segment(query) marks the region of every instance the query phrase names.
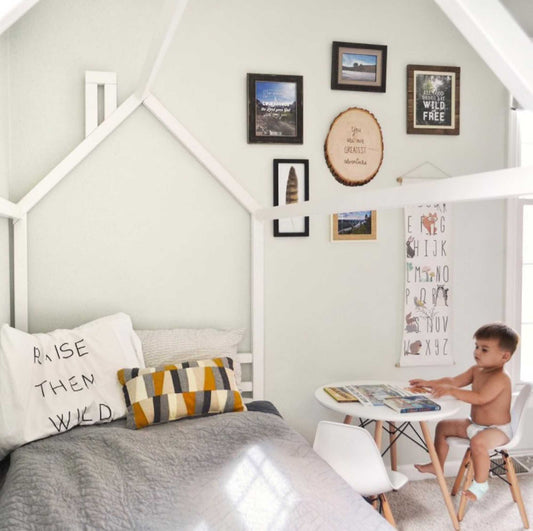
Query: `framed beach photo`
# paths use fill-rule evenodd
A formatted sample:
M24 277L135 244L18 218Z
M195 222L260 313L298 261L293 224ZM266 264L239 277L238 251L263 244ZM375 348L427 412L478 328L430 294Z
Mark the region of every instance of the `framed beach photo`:
M451 67L416 65L407 65L407 134L426 134L459 135L460 129L460 67Z
M273 175L274 179L273 184L274 195L273 200L274 206L286 205L309 200L309 161L306 159L274 159L273 164ZM275 237L282 237L299 236L304 237L309 236L309 216L302 217L286 218L273 221L273 229Z
M259 74L247 74L248 96L248 143L284 143L303 144L303 76Z
M385 92L386 86L387 46L381 45L333 42L332 47L331 89L342 90Z
M358 211L335 214L331 215L332 241L377 240L377 214L375 210L371 211Z

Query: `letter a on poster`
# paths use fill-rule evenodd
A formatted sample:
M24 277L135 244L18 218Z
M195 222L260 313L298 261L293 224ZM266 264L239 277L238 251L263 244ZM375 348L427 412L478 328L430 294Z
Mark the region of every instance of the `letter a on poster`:
M451 306L452 302L451 269L451 248L450 244L451 224L450 208L446 203L409 207L405 208L405 254L406 258L402 349L399 366L408 366L450 365L454 363L451 350Z

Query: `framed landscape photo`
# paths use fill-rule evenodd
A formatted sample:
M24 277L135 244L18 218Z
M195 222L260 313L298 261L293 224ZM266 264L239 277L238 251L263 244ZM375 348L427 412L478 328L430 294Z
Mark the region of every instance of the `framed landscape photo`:
M460 67L451 67L416 65L407 65L407 134L426 134L459 135L460 129Z
M381 45L333 42L332 49L331 89L343 90L385 92L386 86L387 46Z
M358 211L335 214L331 215L332 241L377 240L377 214L375 210L371 211Z
M303 77L294 75L247 74L248 96L248 143L284 143L303 144Z
M274 194L273 200L274 206L286 205L309 200L309 161L306 159L274 159L273 164L273 172L274 180L273 184ZM309 236L309 216L302 217L286 218L273 221L274 236L276 237L303 236L301 237Z

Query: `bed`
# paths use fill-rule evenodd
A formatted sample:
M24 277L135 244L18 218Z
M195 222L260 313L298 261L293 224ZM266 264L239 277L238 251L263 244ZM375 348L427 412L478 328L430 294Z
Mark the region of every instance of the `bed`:
M356 494L313 450L305 439L288 426L274 406L268 401L243 401L241 410L238 400L232 400L230 409L216 413L185 415L177 421L152 421L145 427L133 426L139 417L132 415L132 406L128 406L126 416L101 423L84 423L17 445L2 462L0 485L0 529L195 529L343 529L384 530L392 528L364 499ZM200 371L209 374L212 353L235 349L236 345L209 344L192 345L189 337L181 347L172 342L176 332L133 332L127 331L149 362L160 361L172 352L174 371ZM74 329L75 337L83 337L79 359L85 362L95 353L96 345L88 332ZM13 370L4 366L11 346L22 337L16 333L10 344L3 326L0 370ZM134 369L125 379L139 388L138 378L160 374L147 367ZM43 371L46 347L40 346L40 357L33 351L32 367ZM66 396L83 397L86 390L67 394L55 383L63 405ZM78 361L64 345L57 349L57 360L64 351L70 364ZM34 386L32 392L42 403L44 394L49 394L44 385ZM217 364L213 370L232 376L234 369ZM28 334L21 339L45 341L52 337ZM137 402L131 387L128 395L122 386L123 400ZM0 413L7 415L5 390L1 390L3 403ZM50 353L50 366L56 361ZM61 359L58 367L67 365ZM229 332L220 332L227 339Z

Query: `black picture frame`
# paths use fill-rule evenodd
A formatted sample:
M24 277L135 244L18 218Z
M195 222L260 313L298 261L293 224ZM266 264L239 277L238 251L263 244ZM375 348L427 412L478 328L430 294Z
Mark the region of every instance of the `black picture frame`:
M333 41L332 48L331 89L342 90L380 92L386 92L387 45L352 43Z
M273 202L274 206L284 205L296 202L309 200L309 159L273 159L273 187L274 193ZM273 231L275 237L305 237L309 236L309 216L304 217L286 218L273 221Z
M446 66L416 65L407 65L407 134L460 135L460 67Z
M295 75L281 75L248 73L247 77L248 99L248 143L303 144L303 76Z

